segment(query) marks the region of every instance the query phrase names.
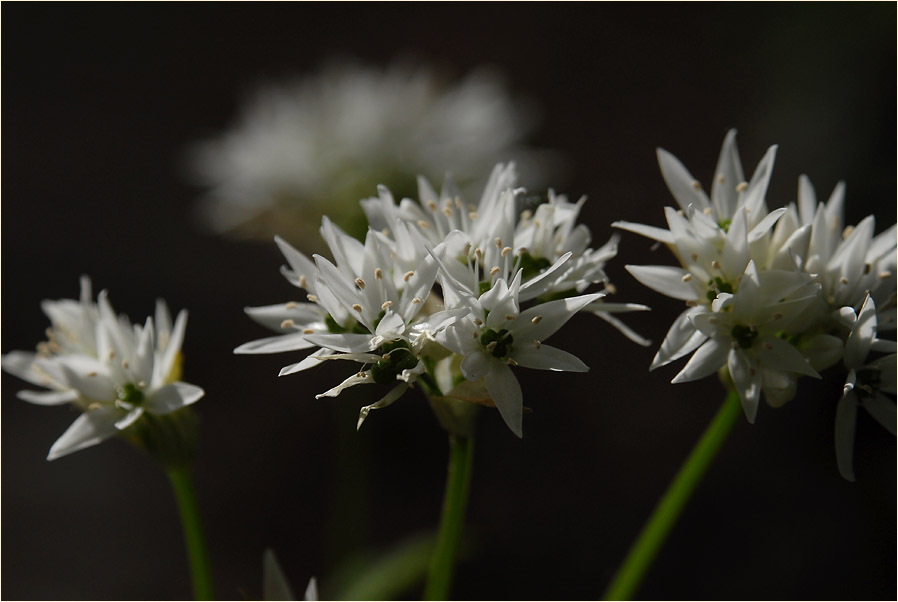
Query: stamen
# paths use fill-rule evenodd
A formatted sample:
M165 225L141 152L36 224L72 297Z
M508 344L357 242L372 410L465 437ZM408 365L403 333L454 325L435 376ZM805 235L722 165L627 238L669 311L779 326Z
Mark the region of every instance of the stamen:
M468 255L470 254L471 249L471 245L470 243L466 243L463 249L463 254L467 256Z
M869 263L865 263L863 271L864 276L865 275L869 274L872 270L872 265Z
M94 402L88 405L88 409L89 411L93 411L101 408L102 406L103 405L98 402Z
M298 303L292 301L285 304L285 309L289 310L294 309L298 307Z
M717 182L720 184L724 184L725 182L725 177L723 173L719 173L717 176Z
M698 191L702 190L702 188L701 183L697 180L693 180L691 184L694 189Z
M312 329L305 329L301 332L306 335L314 334L316 330Z
M512 358L508 358L507 361L508 364L512 366L518 366L519 364Z
M383 275L383 273L381 268L376 268L374 274L376 279L382 279Z
M737 192L744 192L748 187L748 183L744 181L738 184L735 188Z
M474 321L475 325L480 326L482 326L483 322L483 321L478 318L475 318Z
M849 225L844 228L842 235L843 239L845 239L849 237L853 231L855 226Z
M539 349L541 346L541 341L537 340L535 340L534 339L533 344L536 349Z
M361 305L357 304L353 304L351 308L360 313L361 313L363 309Z
M282 321L280 326L285 329L288 328L295 326L295 321L292 319L286 319Z
M495 266L490 269L490 275L492 276L496 274L500 271L500 268L497 266Z
M482 261L483 257L483 253L482 249L478 247L478 248L475 249L475 254L477 258L477 259Z
M686 274L684 274L681 279L683 283L684 282L689 282L693 278L692 274L688 273Z
M308 302L317 303L318 299L318 297L316 295L312 294L308 294L307 297Z
M97 372L93 371L87 373L87 377L95 377L97 376Z
M508 321L515 319L516 316L512 314L506 314L505 319Z
M691 258L694 262L697 261L698 261L699 257L697 253L693 253L691 256Z
M414 271L409 271L403 276L403 280L406 282L408 282L410 278L414 275Z
M502 257L506 257L511 251L512 253L512 248L507 246L501 250L500 254Z
M147 382L142 380L137 383L138 388L143 389L145 389L147 386Z
M129 362L126 360L122 360L122 364L121 362L122 368L127 370L129 367Z
M381 305L382 310L386 310L393 305L393 302L388 300Z
M501 238L497 237L496 239L495 237L495 242L497 249L501 249L503 245L502 244Z
M470 220L474 221L475 220L479 217L478 213L475 211L470 211L468 214Z
M431 226L430 225L427 221L423 220L419 220L417 223L418 226L423 229L427 229Z
M421 299L417 297L414 297L412 300L412 302L413 304L417 304L421 302Z
M711 267L714 269L721 269L721 265L718 260L713 260L711 263Z
M464 209L464 205L460 197L456 196L454 200L455 206L460 210Z
M108 353L108 359L112 360L115 356L115 352L114 350L110 350Z
M844 276L840 278L839 281L841 284L845 285L849 284L849 280L845 277Z
M524 210L521 214L521 220L524 221L528 220L532 217L533 213L531 210L527 209L528 210Z
M451 217L453 213L453 211L452 207L446 207L443 211L443 212L447 217Z
M543 318L541 315L539 315L532 318L531 323L535 325L539 323Z
M307 288L307 280L305 275L300 275L299 280L300 286L303 288Z
M432 200L427 202L427 206L434 212L438 210L438 206L437 203Z
M355 283L360 289L364 289L366 285L365 281L361 278L355 278Z
M498 343L498 341L492 341L486 345L485 348L486 349L491 352L497 347Z
M890 271L883 271L878 274L879 278L883 280L890 278L891 276L892 275Z
M708 207L704 209L703 210L703 214L710 216L713 214L713 210L709 207Z

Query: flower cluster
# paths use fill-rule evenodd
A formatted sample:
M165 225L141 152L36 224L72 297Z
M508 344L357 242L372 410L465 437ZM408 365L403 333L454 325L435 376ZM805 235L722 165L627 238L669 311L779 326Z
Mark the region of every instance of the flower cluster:
M300 244L310 239L323 213L355 235L364 233L363 219L356 202L380 184L389 184L394 191L420 174L438 178L447 170L470 179L463 184L481 185L488 175L484 168L509 155L528 167L531 177L548 163L549 155L524 146L523 142L535 122L531 105L511 96L497 73L482 68L456 83L448 85L430 68L399 63L383 69L336 61L324 67L317 75L260 88L245 106L236 124L224 134L196 145L191 167L198 182L209 189L202 208L204 220L214 231L268 239L277 232Z
M648 309L641 305L604 303L605 292L584 293L589 286L607 284L604 263L616 254L617 237L597 249L590 248L591 232L576 220L585 198L574 204L550 190L546 195L530 195L518 187L514 164L499 165L494 169L478 204L467 204L450 176L438 194L425 178L419 178L419 200L404 199L397 204L389 190L380 186L378 196L361 201L370 224L364 243L350 237L325 217L320 230L333 255L333 261L317 255L310 259L280 238L276 239L289 265L281 270L289 282L307 292L306 301L246 309L250 317L282 334L241 345L235 353L270 353L314 348L305 359L282 368L280 375L293 374L330 359L352 360L362 365L360 370L318 397L332 397L351 386L362 384L390 385L380 401L360 409L359 427L370 411L390 405L418 382L428 395L495 405L513 433L522 436L522 391L511 368L516 366L557 371L586 371L588 366L570 353L543 343L579 310L604 317L636 342L647 343L620 323L613 313Z
M2 356L2 369L48 391L23 390L17 394L22 400L41 405L71 404L83 412L51 448L47 459L52 460L96 444L145 422L148 416L167 416L199 400L205 393L200 387L180 381L180 351L186 329L187 311L182 309L174 322L164 301L158 299L154 318L149 316L144 325L132 324L126 316L116 314L109 301L106 291L101 292L96 303L92 302L91 281L82 276L80 300L67 299L42 302L42 309L52 323L46 332L48 340L39 344L36 352L14 351Z
M836 442L839 469L847 479L854 479L851 465L856 407L861 404L885 427L895 434L895 402L883 394L895 394L895 341L878 339L878 332L895 329L896 293L896 225L877 235L872 214L855 226L843 227L844 184L839 183L826 203L818 203L808 177L800 177L797 202L769 212L765 199L777 148L769 148L749 181L745 181L733 130L725 138L709 196L681 163L667 151L657 150L661 173L680 209L665 208L668 229L620 221L613 225L666 244L681 266L626 266L639 282L665 295L685 301L687 306L671 327L652 363L654 369L693 354L672 382L693 381L717 372L735 386L749 422L755 422L761 392L771 406L780 406L794 397L800 376L819 377L819 371L841 364L847 372L844 394L837 411ZM867 358L871 351L891 354L877 359Z

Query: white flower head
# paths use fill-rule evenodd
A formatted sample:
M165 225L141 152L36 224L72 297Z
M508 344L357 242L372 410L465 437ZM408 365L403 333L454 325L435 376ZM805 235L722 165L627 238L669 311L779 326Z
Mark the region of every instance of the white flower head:
M483 182L483 167L511 155L526 163L531 176L551 159L547 152L528 149L522 142L535 123L531 102L511 97L501 77L493 70L481 69L450 85L428 67L396 63L384 69L345 62L333 62L309 77L261 88L244 108L238 122L226 133L195 147L193 166L197 179L210 189L203 208L204 219L215 231L267 237L278 232L312 233L320 214L327 212L336 222L348 225L358 214L357 200L382 183L397 189L411 184L417 174L440 176L447 168L470 184ZM312 227L303 227L310 218Z
M161 300L157 302L156 319L149 317L143 325L133 324L124 315L116 316L105 291L100 293L97 305L89 301L90 282L83 277L81 301L45 301L42 306L54 325L48 331L51 340L35 356L15 351L2 357L4 369L30 382L51 388L50 392L21 391L20 397L33 403L52 405L70 402L82 410L82 414L53 445L48 456L51 460L102 442L135 424L146 413L163 416L198 401L205 393L200 387L180 381L180 351L186 327L187 311L182 309L173 325L166 304Z

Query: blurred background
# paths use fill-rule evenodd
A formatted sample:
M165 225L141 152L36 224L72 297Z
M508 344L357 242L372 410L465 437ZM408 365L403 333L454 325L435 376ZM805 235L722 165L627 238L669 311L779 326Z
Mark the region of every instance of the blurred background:
M79 275L90 274L96 291L107 288L116 309L141 322L162 296L174 310L189 308L184 380L205 387L206 397L195 406L203 427L196 473L219 598L260 599L262 550L272 546L297 592L316 574L323 599L337 595L354 577L351 565L371 567L401 543L436 528L448 456L446 438L423 399L411 393L355 430L356 414L372 393L352 389L336 399L313 398L353 370L345 363L279 379L278 370L301 355L233 356L234 346L269 334L242 314L242 307L283 302L298 294L277 272L283 260L272 240L222 236L199 219L210 188L190 168L196 142L215 139L239 122L245 104L262 85L314 76L337 57L382 70L400 60L427 66L450 88L484 65L501 76L504 95L531 118L524 143L546 155L521 172L521 183L589 197L581 217L601 245L617 218L662 226L664 206L673 203L656 167L655 147L671 150L708 188L725 131L735 126L747 174L770 144L780 145L767 204L774 208L795 199L799 174L807 173L823 201L839 180L847 180L846 224L876 213L878 233L895 221L896 6L890 3L717 5L407 4L43 5L12 3L3 29L2 352L33 349L49 323L38 306L42 299L77 298ZM518 372L529 408L519 441L493 412L481 412L467 521L468 549L457 571L453 596L462 599L598 599L651 510L724 397L715 379L670 386L678 367L646 371L680 305L639 285L623 269L627 263L674 263L668 252L635 235L623 234L618 258L608 265L618 300L649 304L654 311L624 318L653 344L641 348L593 316L579 316L552 341L592 366L588 374ZM779 410L763 405L755 425L739 421L637 593L648 599L893 599L896 595L896 442L865 413L858 414L855 484L838 476L832 429L841 383L834 374L818 382L801 381L798 397ZM33 406L14 397L25 384L4 373L2 380L2 588L6 599L183 599L191 592L176 508L164 472L118 439L48 464L48 448L76 417L74 410ZM416 585L394 595L419 597ZM394 187L415 185L400 174Z

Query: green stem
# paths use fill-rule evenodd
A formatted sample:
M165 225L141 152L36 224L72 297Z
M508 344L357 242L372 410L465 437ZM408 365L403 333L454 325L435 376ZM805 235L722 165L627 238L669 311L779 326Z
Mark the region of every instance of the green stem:
M630 600L693 492L742 411L740 399L737 393L730 391L723 404L658 503L651 517L644 527L605 594L604 600Z
M213 600L213 591L209 559L202 528L195 490L189 468L185 466L167 467L167 473L171 482L178 505L191 569L195 600Z
M450 434L450 455L447 480L440 527L435 551L430 564L425 592L425 600L447 600L449 594L468 496L472 464L473 436L462 437Z

